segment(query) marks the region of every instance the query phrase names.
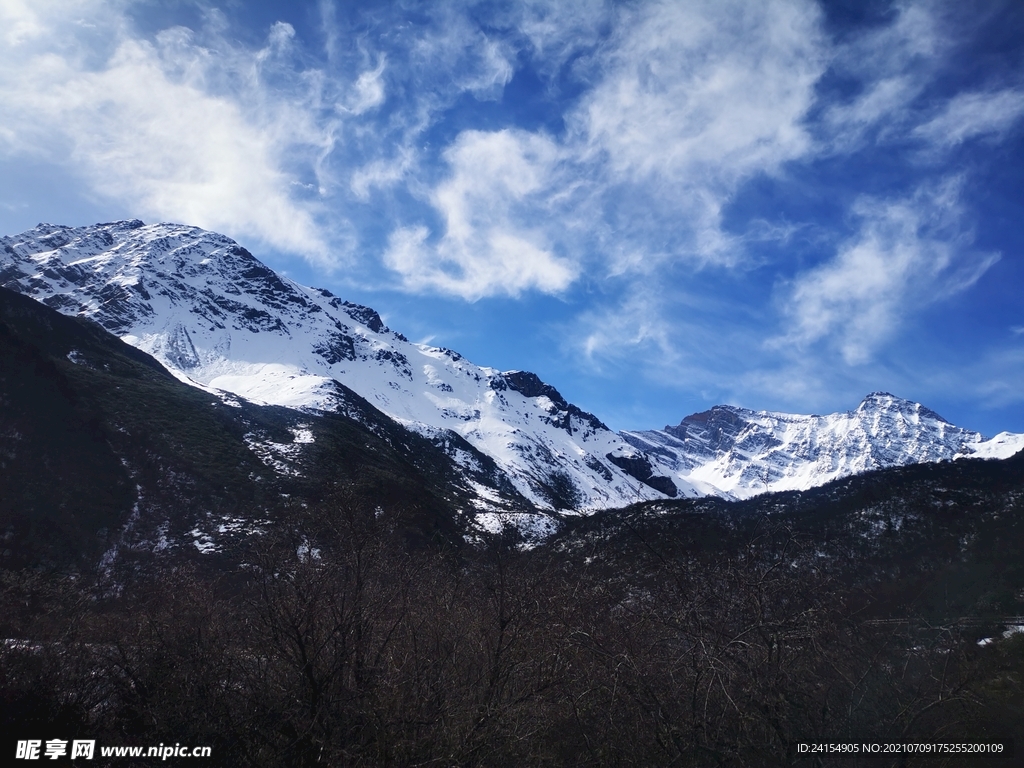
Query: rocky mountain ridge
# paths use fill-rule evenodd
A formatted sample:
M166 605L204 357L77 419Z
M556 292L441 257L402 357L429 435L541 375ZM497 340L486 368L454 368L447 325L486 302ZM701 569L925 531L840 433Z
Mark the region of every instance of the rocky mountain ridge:
M183 381L224 397L315 411L349 412L337 384L342 383L396 422L436 443L465 469L465 481L475 492L479 513L514 512L524 501L541 509L587 511L697 490L657 476L648 459L595 417L573 405L532 373L481 368L451 350L413 343L387 328L375 310L344 301L326 290L305 287L276 274L231 239L193 227L125 221L79 228L43 225L21 235L0 239L0 284L66 314L90 318L126 342L152 355ZM501 476L482 483L480 469L484 456L495 461Z
M20 235L0 239L0 286L28 295L63 313L89 318L126 342L154 356L178 378L230 402L238 397L257 403L361 417L346 392L352 392L408 430L427 438L463 468L463 483L474 494L474 510L486 524L489 515L515 515L527 505L550 511L589 511L668 497L710 495L745 497L768 490L804 489L868 469L969 456L1007 456L1024 446L1024 436L1003 434L988 442L980 434L952 426L923 406L880 393L870 395L855 411L827 416L797 416L720 405L663 430L613 432L596 416L577 407L533 373L480 367L451 350L414 343L386 326L376 311L277 275L230 238L193 227L133 220L83 227L41 225Z
M871 470L927 462L948 461L965 457L1005 458L1024 448L1024 436L1004 432L989 441L980 433L953 425L927 407L884 392L871 393L852 411L821 415L802 415L753 410L732 406L716 406L707 411L687 416L677 425L658 430L621 432L630 444L649 455L662 472L675 480L715 489L714 494L743 499L764 491L808 490L833 480Z

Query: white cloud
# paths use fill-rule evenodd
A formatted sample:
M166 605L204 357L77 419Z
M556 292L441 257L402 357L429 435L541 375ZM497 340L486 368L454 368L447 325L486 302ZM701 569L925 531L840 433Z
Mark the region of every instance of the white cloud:
M828 142L835 149L846 152L852 152L864 138L865 134L873 128L882 125L884 131L892 131L901 126L908 117L907 106L923 90L924 84L916 78L900 73L880 79L872 83L855 99L847 103L836 104L829 107L824 116L824 122L828 129Z
M470 253L459 243L443 238L439 244L427 244L428 230L424 227L400 228L391 234L384 259L387 266L401 274L405 288L416 291L431 289L460 296L470 301L493 295L517 296L526 290L535 289L545 292L557 292L565 289L575 277L573 266L536 246L528 240L500 231L493 231L480 236L476 241L482 253Z
M826 64L818 8L803 2L742 3L703 2L682 4L661 3L642 6L609 51L602 81L586 96L576 119L590 155L604 155L612 181L653 187L664 199L657 201L695 231L698 255L709 260L729 259L720 225L722 207L739 183L758 173L774 173L784 162L804 156L811 146L802 122L814 98L814 85Z
M386 57L381 56L378 65L375 69L362 72L355 83L355 97L348 110L357 115L379 106L385 102L385 89L383 77Z
M24 0L3 0L0 4L0 29L3 29L3 39L8 46L18 46L42 34L43 28L28 2Z
M384 160L376 160L366 164L353 171L350 180L350 187L358 199L366 201L369 197L371 189L387 189L393 187L406 178L415 165L416 161L416 155L410 147L400 147L398 157Z
M924 187L911 197L895 201L865 197L856 202L852 212L862 220L858 233L841 247L833 260L797 276L786 293L784 311L790 328L784 336L773 341L774 345L801 348L823 340L837 347L846 363L852 365L868 362L875 350L897 332L905 317L927 305L969 288L999 259L999 254L973 252L970 248L972 237L962 224L964 213L959 202L960 181L954 178L937 187Z
M431 202L444 219L444 233L433 243L425 226L400 228L391 235L385 258L387 266L401 274L405 287L412 290L437 289L473 300L490 295L517 295L530 288L554 294L565 289L575 278L577 269L567 258L556 255L547 244L545 214L535 196L551 188L559 160L559 150L549 138L524 132L507 130L496 132L465 131L444 154L452 173L431 192ZM531 228L525 224L532 212L538 225Z
M989 135L998 138L1007 132L1024 114L1024 89L1005 89L997 92L976 92L959 94L947 102L942 112L928 122L915 128L912 134L939 147L950 147L977 136Z
M663 304L665 297L662 291L634 285L616 306L591 310L578 319L576 332L567 335L567 339L576 341L577 347L575 352L580 353L589 365L600 368L603 361L622 364L625 358L631 358L628 363L635 366L638 358L648 362L643 367L648 370L653 367L649 361L657 361L657 366L665 370L675 370L681 356L673 337L680 329L667 322Z
M541 72L549 76L557 72L570 57L578 54L595 45L603 36L613 16L613 6L609 0L560 0L554 3L547 0L525 0L512 5L517 15L513 25L527 38Z
M835 64L845 74L858 76L868 82L882 81L900 72L905 72L918 66L927 68L939 63L937 59L949 46L949 38L943 22L940 3L925 1L916 3L896 2L891 9L892 21L886 24L870 25L836 47L834 55ZM863 97L869 97L869 92L864 92Z
M1018 88L964 92L925 105L923 96L930 87L946 78L958 39L958 20L949 13L951 7L933 2L897 4L893 22L870 30L838 46L835 51L832 69L842 77L856 81L861 88L852 98L826 106L821 119L822 143L837 152L854 153L870 140L882 143L912 137L927 142L933 151L942 152L973 137L986 136L1000 140L1024 114L1024 91Z
M635 179L662 177L683 184L713 183L727 187L757 171L772 170L785 161L807 152L809 141L800 123L813 99L813 86L825 66L816 7L795 1L765 4L707 3L645 5L642 16L617 43L603 81L586 97L580 118L592 150L606 153L613 172Z
M892 23L872 27L837 46L833 52L832 68L840 77L859 85L859 89L850 99L827 105L820 123L824 131L820 138L825 148L842 153L856 152L868 139L882 140L905 135L907 125L914 120L913 104L936 75L944 59L941 54L951 45L935 3L896 4Z
M329 232L318 221L318 199L297 197L294 192L310 186L297 172L315 177L317 160L332 149L333 125L318 116L314 85L284 95L266 84L265 78L285 70L295 31L286 23L271 26L265 48L249 52L215 36L200 45L191 29L167 28L150 41L134 36L126 19L115 12L86 8L91 28L63 20L60 8L34 15L33 39L1 53L0 94L6 154L32 153L68 167L68 173L87 180L93 191L122 202L142 217L187 222L239 236L255 237L275 247L319 260L329 253ZM109 53L95 43L104 34L108 39ZM308 158L295 164L296 155Z
M541 135L518 131L503 130L498 132L467 131L460 134L452 146L445 151L445 158L452 169L452 175L438 186L433 193L433 202L446 218L447 236L459 240L471 238L475 229L492 227L505 221L509 207L529 195L547 187L559 158L559 150L552 141Z
M517 53L513 39L495 29L485 33L460 3L432 5L429 14L390 5L387 33L379 36L358 35L356 43L362 62L377 60L377 68L362 73L359 82L368 98L348 102L347 110L370 113L363 120L355 121L346 136L347 187L358 202L369 202L373 190L385 194L373 202L384 205L395 220L393 231L417 229L400 219L407 208L406 192L421 200L431 198L430 182L437 174L437 166L444 164L444 148L435 146L425 135L440 122L452 104L469 93L478 101L499 101L508 82L513 78ZM419 269L420 279L407 279L404 283L409 290L438 290L443 283L460 295L466 285L458 281L425 279L425 272ZM325 25L333 15L333 6L323 3ZM405 242L401 236L392 242ZM406 199L402 202L386 195ZM399 260L411 269L411 263Z
M516 294L527 288L556 292L568 287L584 258L607 274L652 273L664 260L685 257L698 263L734 264L740 256L740 241L722 230L722 210L742 182L759 173L776 173L785 162L804 156L812 146L801 122L814 98L814 84L826 65L818 9L808 2L780 0L763 7L743 3L649 4L621 12L617 30L588 62L586 76L596 82L568 117L570 130L557 142L544 134L521 131L463 132L444 154L453 174L424 195L444 221L444 235L433 240L416 227L399 228L389 245L388 265L402 272L407 290L443 290L472 298L493 294ZM551 18L534 8L521 19L536 51L551 48L561 58L570 44L551 28ZM371 184L395 178L395 165L369 166L353 180L353 188L364 195ZM504 268L514 252L522 252L526 271Z
M408 52L408 69L405 74L409 82L419 85L430 83L427 88L416 93L416 97L426 102L423 107L434 109L447 104L452 97L468 91L479 100L497 100L514 74L515 51L510 42L498 36L488 35L456 5L437 4L426 28L410 25L404 30L396 30L397 36L414 32L414 37L401 39Z
M479 99L497 99L514 74L514 68L512 64L513 53L506 43L485 37L478 48L479 59L474 69L472 76L462 81L463 88L472 91Z

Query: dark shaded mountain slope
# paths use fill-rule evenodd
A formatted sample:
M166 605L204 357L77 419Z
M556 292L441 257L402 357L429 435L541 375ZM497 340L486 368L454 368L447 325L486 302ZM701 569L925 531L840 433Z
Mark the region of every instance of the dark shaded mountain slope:
M267 535L257 557L231 581L199 569L165 568L97 600L89 580L2 573L0 607L12 642L0 649L0 736L10 741L60 732L113 743L212 744L211 765L426 765L436 762L464 766L746 766L1013 765L1020 761L913 753L880 760L875 755L803 755L798 743L1024 744L1024 636L1014 630L1021 607L1022 461L1013 459L913 467L865 474L811 492L772 495L741 503L707 499L649 504L567 521L561 533L531 550L517 547L515 526L453 556L448 548L406 547L385 518L339 494ZM26 597L48 610L25 610Z
M744 550L769 560L784 558L788 543L795 548L787 566L814 569L862 591L864 609L877 618L916 616L940 622L965 617L1002 617L1024 613L1024 454L1001 460L968 459L879 470L838 480L808 491L775 493L735 502L712 498L649 502L621 511L568 520L550 546L567 553L582 552L634 577L648 563L677 559L710 562Z
M330 489L344 486L385 509L401 507L405 524L418 535L438 535L457 541L454 505L459 491L446 483L455 476L450 460L426 440L401 428L349 390L340 392L352 417L263 406L217 396L179 382L150 356L118 340L91 321L66 317L28 298L0 289L0 533L4 568L38 565L88 567L171 552L193 556L227 551L291 505L314 501Z

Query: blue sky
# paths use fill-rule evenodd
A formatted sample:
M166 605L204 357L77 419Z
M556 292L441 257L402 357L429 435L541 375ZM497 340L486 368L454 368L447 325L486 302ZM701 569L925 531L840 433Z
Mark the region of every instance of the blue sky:
M955 423L991 434L1024 430L1024 9L1020 2L619 2L415 3L0 0L0 233L15 234L43 221L78 225L129 217L194 224L230 235L281 272L377 308L390 325L415 340L451 347L481 365L532 370L615 428L661 427L717 403L819 414L853 407L869 391L884 390L925 403Z

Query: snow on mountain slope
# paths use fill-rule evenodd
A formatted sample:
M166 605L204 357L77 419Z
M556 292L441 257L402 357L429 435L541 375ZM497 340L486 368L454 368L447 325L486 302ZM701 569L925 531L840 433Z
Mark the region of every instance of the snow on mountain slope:
M87 316L127 342L151 354L183 381L259 402L313 410L345 409L334 382L341 382L394 420L433 439L466 467L477 460L447 436L453 433L496 461L518 492L542 508L588 510L619 506L646 499L698 493L692 484L659 476L645 456L593 416L572 405L532 373L481 368L449 350L414 343L387 328L373 309L345 302L325 290L304 287L277 275L229 238L193 227L125 221L78 228L44 225L17 236L0 238L0 285L28 295L66 314ZM496 488L477 488L480 510L502 508Z
M1004 432L988 441L979 433L954 426L924 406L884 393L871 393L852 412L805 416L722 406L684 418L680 424L660 430L625 432L620 433L629 443L648 454L677 483L687 482L707 493L743 498L767 491L806 490L838 478L873 469L970 457L1005 458L1024 448L1024 436Z
M662 430L613 433L598 418L577 408L532 373L478 367L451 350L412 343L386 327L375 310L340 300L328 291L301 286L274 273L231 239L193 227L128 221L77 228L43 225L20 235L0 239L0 285L33 297L66 314L87 316L129 343L153 355L184 382L259 402L304 409L349 412L340 382L400 424L429 438L466 470L466 485L476 491L478 511L509 509L515 503L508 488L542 508L584 511L625 505L643 499L710 494L742 498L769 490L807 489L844 476L871 469L970 456L1004 458L1024 448L1024 436L1003 433L992 439L954 426L921 405L883 393L870 394L854 411L824 416L803 416L718 406ZM504 476L481 485L480 453L494 460Z

